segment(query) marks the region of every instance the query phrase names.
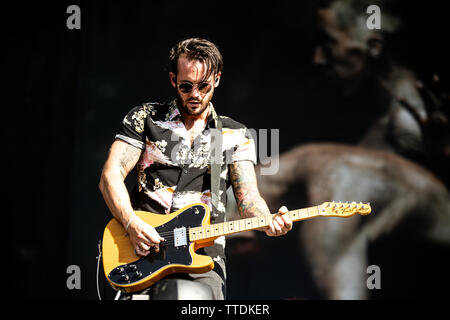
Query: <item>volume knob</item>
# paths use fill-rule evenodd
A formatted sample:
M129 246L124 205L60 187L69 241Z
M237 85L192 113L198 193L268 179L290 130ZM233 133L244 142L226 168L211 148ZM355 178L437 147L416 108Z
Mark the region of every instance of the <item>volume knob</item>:
M126 270L122 267L118 267L117 269L116 267L116 272L119 273L119 274L124 272Z

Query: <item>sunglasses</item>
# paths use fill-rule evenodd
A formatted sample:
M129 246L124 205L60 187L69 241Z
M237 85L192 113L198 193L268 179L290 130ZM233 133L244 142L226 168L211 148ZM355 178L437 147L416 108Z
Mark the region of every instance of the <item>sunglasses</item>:
M178 89L183 93L188 94L186 93L191 93L194 89L195 88L202 94L206 94L211 90L212 86L209 82L201 82L197 84L193 84L188 82L184 82L180 84L177 84Z

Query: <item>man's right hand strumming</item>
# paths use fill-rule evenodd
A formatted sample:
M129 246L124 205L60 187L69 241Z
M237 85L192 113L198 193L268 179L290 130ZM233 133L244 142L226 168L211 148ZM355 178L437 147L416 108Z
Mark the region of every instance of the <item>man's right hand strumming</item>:
M159 251L159 243L165 239L157 233L154 227L151 226L139 218L138 216L134 215L127 224L128 224L127 232L137 255L141 256L145 256L149 254L153 246L155 251Z

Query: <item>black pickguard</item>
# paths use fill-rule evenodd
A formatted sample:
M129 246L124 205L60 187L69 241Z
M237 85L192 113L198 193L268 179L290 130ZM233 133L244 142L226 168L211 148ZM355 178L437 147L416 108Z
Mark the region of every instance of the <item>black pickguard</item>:
M179 264L187 266L192 265L192 258L188 248L190 243L188 239L187 245L183 246L175 247L172 241L161 242L159 252L151 251L148 255L130 263L119 266L113 269L108 275L109 280L113 283L120 285L131 284L141 280L149 276L163 267L172 264ZM165 224L155 228L158 233L163 235L173 231L176 228L185 227L188 235L188 228L193 227L200 226L206 213L204 207L199 205L190 207Z

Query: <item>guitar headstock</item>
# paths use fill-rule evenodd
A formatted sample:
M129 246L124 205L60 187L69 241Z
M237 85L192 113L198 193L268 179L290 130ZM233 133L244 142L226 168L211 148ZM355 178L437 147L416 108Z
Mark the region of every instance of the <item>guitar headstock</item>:
M359 203L353 202L338 202L332 201L334 202L325 202L319 206L319 215L323 216L340 217L348 217L352 216L356 214L366 215L371 212L371 208L370 203L365 204L360 202Z

